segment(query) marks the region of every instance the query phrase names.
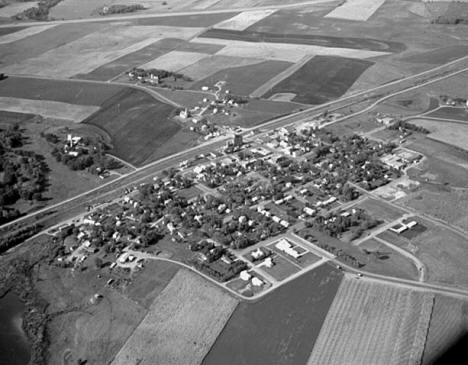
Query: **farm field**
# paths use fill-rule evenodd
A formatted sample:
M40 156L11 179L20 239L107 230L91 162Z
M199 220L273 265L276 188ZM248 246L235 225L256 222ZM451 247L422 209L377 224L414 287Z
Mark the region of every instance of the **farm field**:
M126 55L111 62L105 64L97 68L86 74L79 74L74 77L91 80L107 81L131 69L149 61L174 49L180 46L184 41L177 39L168 38L157 41L135 52Z
M441 108L436 110L432 112L427 115L429 117L435 118L450 119L462 121L465 121L468 125L468 113L466 108L465 107L461 108L443 107Z
M233 17L239 13L234 11L232 12L228 12L208 14L195 14L189 15L167 16L162 17L140 18L132 20L133 24L138 25L166 25L171 26L194 27L208 27Z
M47 118L63 119L73 121L78 123L90 116L100 108L96 106L90 106L71 104L53 101L27 99L4 97L0 97L0 110L5 111L40 115Z
M254 58L249 58L222 56L215 54L191 65L179 71L194 80L199 80L204 79L223 70L235 67L239 67L253 65L264 62L262 59Z
M427 338L422 364L427 365L432 365L436 364L449 363L444 361L440 357L455 344L459 341L463 340L468 335L467 316L466 312L467 302L458 299L440 295L436 295Z
M46 76L53 77L59 75L63 77L69 77L79 74L85 74L105 64L113 61L131 53L138 51L163 38L188 38L198 33L201 28L166 27L158 26L112 26L90 34L76 40L50 50L37 56L9 66L3 70L7 73Z
M210 55L206 53L192 52L185 52L176 50L164 54L140 66L144 69L152 69L152 68L170 71L175 72L180 70L209 56Z
M261 22L244 31L240 31L225 29L217 29L217 27L208 30L201 35L200 38L207 38L223 40L240 41L258 43L274 43L297 44L305 46L316 46L334 48L352 49L365 51L384 52L397 52L402 50L404 46L401 43L367 38L345 37L330 36L314 34L292 33L286 32L282 33L278 33L259 31L254 31L258 27L263 23ZM367 53L363 52L363 59Z
M0 45L11 43L22 39L42 32L46 30L54 27L56 25L42 25L40 26L36 26L25 28L11 28L12 32L9 32L5 34L0 34Z
M125 88L119 85L105 84L98 85L84 82L55 80L47 79L15 77L10 76L5 80L0 81L0 96L14 98L38 100L45 100L72 104L81 105L99 106L105 101Z
M298 44L290 43L284 43L285 39L280 39L276 42L264 42L260 39L251 41L243 41L218 38L198 37L194 39L194 42L223 45L226 46L217 53L219 55L255 58L291 62L295 63L310 55L332 56L362 59L384 56L389 52L364 50L351 48L328 47L328 46L302 44L298 48Z
M202 365L234 364L239 365L262 364L279 364L284 365L305 363L312 349L313 345L337 290L342 277L341 273L328 265L323 265L318 268L307 273L279 288L273 292L253 303L240 303L211 349L203 361Z
M280 61L265 61L253 65L229 68L230 69L224 69L204 79L197 82L190 87L194 89L199 89L205 85L214 85L216 82L221 80L226 81L226 88L236 95L248 95L276 75L289 67L291 63Z
M401 59L406 62L417 63L426 63L435 65L440 64L446 63L465 56L468 55L468 46L460 45L456 46L452 46L439 48L432 50L407 56Z
M421 126L427 129L431 132L428 136L430 138L468 151L468 142L465 136L468 135L468 124L464 125L460 123L449 122L443 121L437 121L425 119L415 119L410 122L416 125Z
M274 10L261 10L255 11L251 11L243 12L229 19L223 21L215 25L213 29L221 29L238 31L242 31L246 29L252 25L274 13Z
M22 12L27 9L31 8L37 5L37 2L14 2L0 8L0 18L9 18L17 14Z
M451 190L446 192L440 191L439 192L421 191L412 194L399 201L399 203L408 206L421 212L442 220L460 228L468 231L468 192L465 190Z
M356 206L357 207L366 210L372 217L384 220L384 221L389 222L393 221L401 217L405 213L404 211L386 203L382 201L369 198L364 201Z
M380 7L386 0L347 0L344 4L339 6L324 17L333 18L349 20L360 21L367 21Z
M313 58L292 75L274 86L264 97L267 97L277 93L295 93L296 97L292 101L308 104L320 104L338 97L344 94L347 90L366 69L373 64L369 61L327 56L317 56Z
M115 365L126 365L130 363L138 362L142 365L149 364L177 364L200 363L237 305L237 301L202 278L186 271L181 269L174 277L169 284L154 301L146 316L129 338L111 363Z
M144 92L132 89L126 89L112 97L102 104L100 111L83 122L97 127L112 138L112 148L111 153L118 157L135 165L139 165L169 155L187 148L194 144L197 138L197 134L184 130L175 122L170 120L174 107L156 100Z
M413 359L417 362L421 359L433 304L433 294L418 292L346 276L340 287L309 359L308 364L348 365L375 364L393 364L408 363Z
M51 51L68 43L76 41L92 33L111 28L108 24L100 23L88 23L84 28L82 24L63 24L57 25L36 33L13 42L0 45L0 57L3 67L7 65L12 65L23 62L28 59L38 57L46 52ZM24 31L29 32L29 27ZM15 35L12 32L11 36Z

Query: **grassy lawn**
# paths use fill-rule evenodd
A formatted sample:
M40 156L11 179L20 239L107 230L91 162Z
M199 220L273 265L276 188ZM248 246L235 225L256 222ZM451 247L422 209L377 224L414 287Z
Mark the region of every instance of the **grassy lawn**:
M262 266L261 270L263 270L275 278L276 280L281 281L299 271L297 267L287 260L278 254L271 257L275 265L270 268L266 267L267 266Z
M401 217L404 213L404 211L393 206L385 202L378 200L369 198L364 201L355 207L363 209L367 212L374 218L380 219L389 222L393 221Z

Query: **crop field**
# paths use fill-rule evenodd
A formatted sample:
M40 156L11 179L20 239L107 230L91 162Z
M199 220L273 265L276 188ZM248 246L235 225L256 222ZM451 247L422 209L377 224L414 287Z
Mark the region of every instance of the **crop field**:
M391 364L410 363L411 358L417 362L421 358L433 303L433 295L428 293L422 293L378 283L361 280L349 277L344 279L334 300L308 362L309 365L322 364L332 365Z
M385 221L390 222L395 220L399 218L406 212L382 201L369 198L356 206L367 211L372 217L385 220Z
M243 31L238 31L226 29L210 29L203 33L199 38L206 38L222 40L240 41L258 43L277 43L294 44L306 46L319 46L332 49L339 48L379 52L399 52L404 49L404 45L400 43L396 42L382 40L369 38L362 38L312 34L303 34L291 33L287 31L281 33L277 33L261 31L255 31L255 26ZM277 14L273 14L270 18L274 18ZM366 57L364 51L362 58Z
M131 53L138 51L163 38L188 38L199 32L199 28L194 28L151 26L122 26L118 27L109 27L104 30L89 34L76 40L48 51L37 56L9 66L3 70L7 73L11 73L46 76L52 77L58 75L62 77L69 77L79 74L85 74L105 64L113 61Z
M338 7L324 17L333 18L349 20L360 21L367 21L380 7L386 0L347 0L344 4Z
M426 343L422 364L427 365L431 365L435 364L438 357L445 353L453 344L460 340L468 334L467 318L466 309L467 303L459 299L449 297L440 295L435 295L435 301Z
M197 82L190 87L194 89L200 89L201 86L206 85L213 85L220 80L226 81L226 88L230 90L233 94L240 95L248 95L259 87L267 82L276 75L288 68L291 64L287 62L279 61L265 61L253 65L234 67L220 71L208 77Z
M402 60L406 62L419 63L423 63L434 64L434 65L446 63L465 56L468 55L468 46L460 45L456 46L451 46L439 48L430 51L419 53L402 58Z
M149 69L153 68L176 72L181 70L209 56L210 55L205 53L191 52L185 52L176 50L164 54L140 66L144 69Z
M433 118L450 119L455 120L464 121L468 123L468 113L466 109L464 108L443 107L441 108L436 110L427 115Z
M104 23L88 23L86 27L81 24L63 24L54 26L37 33L14 42L0 45L0 50L1 60L4 66L16 64L31 58L37 57L43 54L43 53L77 40L91 33L100 31L109 28L109 25Z
M22 78L8 77L6 80L0 81L0 96L5 97L36 100L45 100L80 105L91 105L98 106L108 99L124 89L121 85L103 84L97 85L84 82L73 82L57 80L29 78Z
M237 301L200 277L181 269L174 277L169 284L154 301L148 313L113 360L112 365L127 365L135 362L142 365L157 364L197 364L201 362L236 307Z
M274 86L271 90L265 97L273 95L277 93L295 93L296 97L292 101L308 104L320 104L338 97L344 94L347 90L366 69L372 65L370 61L328 56L317 56L313 58L292 75Z
M264 62L264 60L256 58L247 58L223 56L218 55L214 55L209 57L202 60L201 62L197 62L179 71L194 80L199 80L204 79L223 70L236 67L241 67L251 65L253 65Z
M183 15L171 16L157 17L132 19L133 24L138 25L166 25L171 26L194 27L208 27L223 21L232 17L239 13L233 11L232 13L226 12L221 13L205 14L199 14Z
M223 21L219 23L214 26L215 29L222 29L238 31L242 31L246 29L252 25L265 18L275 12L275 10L256 10L252 11L243 12L233 17Z
M102 104L100 111L83 122L99 128L112 137L113 147L111 153L135 165L140 165L148 161L166 156L187 148L197 140L194 133L184 131L181 126L169 119L175 107L156 100L144 92L132 89L126 89L112 97Z
M410 195L402 199L399 203L408 206L421 212L437 218L459 227L464 230L468 230L468 193L464 190L453 190L445 192L432 192L424 190Z
M323 265L292 281L253 303L240 303L204 360L202 364L207 365L228 365L275 364L288 365L305 363L310 353L342 278L342 274L328 265Z
M14 26L16 27L4 27L0 28L0 37L6 35L17 32L23 30L27 28L26 26L22 27L18 27Z
M39 100L25 99L5 97L0 97L0 110L12 112L34 114L40 115L44 117L62 119L73 121L78 123L90 116L100 108L97 106L90 106L71 104L53 101Z
M417 119L410 122L416 125L421 126L427 129L431 132L428 136L430 138L468 151L468 141L465 137L468 132L468 123L466 126L462 123L442 121L438 121L425 119Z
M123 56L111 62L105 64L84 75L76 75L75 77L84 79L106 81L111 79L135 67L150 61L157 57L158 57L179 47L179 46L185 42L179 39L167 38L155 42L135 52Z
M0 45L11 43L42 32L48 29L55 27L55 25L43 25L39 26L34 26L26 28L11 28L13 31L6 34L1 34L0 39Z
M281 39L276 42L246 41L233 40L217 38L198 37L193 40L199 43L205 43L222 45L226 46L217 53L219 55L255 58L261 58L271 60L276 60L296 63L309 55L336 56L363 59L387 55L388 52L373 51L349 48L329 47L318 45L301 44L298 48L298 44L290 43L283 43L285 39Z

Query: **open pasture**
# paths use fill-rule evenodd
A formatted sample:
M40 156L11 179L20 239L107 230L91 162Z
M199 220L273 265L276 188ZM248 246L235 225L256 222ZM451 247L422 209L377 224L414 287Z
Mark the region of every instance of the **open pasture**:
M0 97L0 110L5 111L21 113L36 114L48 118L52 118L69 120L75 122L80 122L88 117L98 110L99 110L99 106L90 106L71 104L53 101L25 99L5 97Z
M160 56L177 48L185 42L181 40L173 38L168 38L166 39L162 39L151 44L137 51L125 55L111 62L105 64L97 68L86 74L77 75L74 77L91 80L107 81L137 66L150 61L155 58Z
M249 11L238 14L233 17L216 24L213 28L218 29L224 29L229 30L242 31L246 29L252 25L265 18L275 12L275 10L255 10L253 11Z
M407 56L401 59L406 62L417 63L426 63L435 65L440 64L446 63L465 56L468 55L468 46L461 45L444 47L428 51Z
M84 122L99 128L112 137L112 147L111 153L135 165L140 165L148 161L178 152L191 146L196 140L196 135L185 131L176 123L170 120L171 113L175 110L173 106L158 101L144 92L132 89L125 89L102 104L101 109Z
M0 96L24 99L40 100L44 100L81 105L93 105L98 106L106 100L125 88L121 86L109 84L101 84L99 85L83 82L32 78L16 78L11 76L4 80L0 81Z
M317 56L313 58L291 76L285 79L273 87L264 97L267 97L277 93L295 93L296 96L293 101L306 104L320 104L341 96L347 91L347 90L366 69L372 65L370 61L347 58L326 56Z
M199 364L206 354L236 307L238 301L198 276L181 269L152 304L148 313L126 342L114 359L111 365L127 365L135 362L143 365L164 364L168 365L191 364Z
M202 365L235 365L268 364L289 365L305 363L307 359L340 283L343 274L328 265L323 265L292 281L253 303L240 303L204 360Z
M282 61L265 61L260 63L246 66L234 67L217 72L204 79L200 80L190 87L194 89L199 89L204 85L212 85L221 80L226 82L225 88L230 90L232 94L241 95L248 95L262 85L267 82L276 75L291 66L290 63Z
M0 34L0 45L11 43L31 36L42 32L51 28L55 27L55 25L42 25L38 26L34 26L26 28L10 28L17 30L4 34Z
M397 287L350 277L346 277L343 281L334 300L308 362L309 365L324 364L330 365L395 364L409 363L413 360L417 363L421 359L433 304L433 294L412 291Z
M468 139L465 137L468 136L468 124L463 124L463 122L451 122L434 120L424 119L415 119L410 122L416 125L421 126L427 129L431 132L428 136L430 138L459 148L468 151Z
M105 64L131 53L138 51L163 38L188 38L199 32L199 28L192 28L152 26L120 26L116 27L110 27L105 30L89 34L81 38L46 52L36 57L28 59L13 65L8 66L3 70L7 73L11 73L46 76L55 77L53 76L69 77L79 74L87 73Z
M382 5L386 0L346 0L344 3L336 8L331 12L324 17L331 18L342 19L356 21L367 21Z
M268 43L279 43L326 47L373 51L378 52L399 52L403 50L405 46L401 43L376 39L338 36L315 34L301 34L285 32L281 33L267 32L250 30L240 31L225 29L216 29L210 28L199 37L202 38L209 38L259 43L265 42Z

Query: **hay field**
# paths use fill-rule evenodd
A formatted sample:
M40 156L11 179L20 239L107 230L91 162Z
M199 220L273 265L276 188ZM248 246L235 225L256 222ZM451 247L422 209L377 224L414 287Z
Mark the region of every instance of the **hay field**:
M363 59L387 55L389 52L382 52L347 48L335 47L327 47L312 45L301 45L299 48L297 44L292 44L268 42L251 42L214 38L198 37L193 40L193 42L226 45L216 54L232 57L262 58L264 59L284 61L296 63L308 55L313 55L336 56Z
M4 111L21 113L36 114L47 118L62 119L68 120L79 123L100 109L96 106L90 106L71 104L47 100L36 100L16 98L6 97L0 97L0 110Z
M185 68L211 55L204 53L190 52L176 51L172 51L159 57L140 66L141 68L145 69L149 69L153 68L176 72Z
M309 365L323 364L332 365L368 365L383 364L390 365L416 363L421 359L433 304L433 295L364 280L347 277L343 281L334 300L308 362Z
M426 119L415 119L410 122L416 125L421 126L427 129L431 132L428 136L430 138L468 151L468 139L466 138L468 135L468 124L464 125L459 123L455 123L443 121L430 120Z
M236 307L238 303L235 299L208 283L203 279L184 270L180 270L153 303L147 315L136 329L116 356L111 365L127 365L135 363L142 365L165 364L163 365L197 364L201 362Z
M163 38L171 37L184 39L193 36L199 32L199 28L168 27L158 26L119 26L107 28L101 31L89 34L83 37L59 47L48 51L40 55L6 67L4 71L8 73L13 73L57 77L70 77L77 74L85 74L105 64L113 61L130 53L138 51Z
M224 29L240 31L244 30L261 20L273 14L277 10L259 10L257 11L251 11L243 12L233 17L215 25L214 28L220 29Z
M55 25L41 25L39 26L34 26L14 32L1 36L0 37L0 45L2 44L6 44L11 43L42 32L48 29L55 27Z
M367 21L383 4L387 0L347 0L343 5L339 6L325 16L327 18L333 18L350 20L359 21Z
M229 56L214 55L207 58L203 59L203 61L195 63L185 68L180 70L181 73L195 80L199 80L204 79L220 71L233 67L239 67L253 65L258 64L264 62L264 59L252 58L231 57Z

